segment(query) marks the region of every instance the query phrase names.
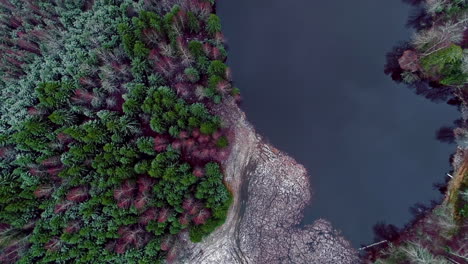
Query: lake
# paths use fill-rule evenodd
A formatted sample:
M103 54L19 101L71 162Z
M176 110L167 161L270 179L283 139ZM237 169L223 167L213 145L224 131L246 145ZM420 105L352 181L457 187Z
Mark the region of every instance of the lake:
M451 124L459 115L455 108L443 103L437 104L417 95L405 86L396 84L383 71L385 56L397 42L409 39L412 32L404 26L411 8L399 0L347 0L325 1L297 0L232 0L218 2L217 7L229 48L229 65L232 69L235 85L241 89L243 98L242 107L258 132L276 147L292 156L307 168L311 176L313 200L305 212L304 224L309 224L319 218L325 218L357 247L372 242L373 236L372 227L379 221L402 226L412 218L408 208L418 202L427 202L442 197L432 184L444 181L445 173L450 170L449 157L456 147L436 141L435 134L440 127Z

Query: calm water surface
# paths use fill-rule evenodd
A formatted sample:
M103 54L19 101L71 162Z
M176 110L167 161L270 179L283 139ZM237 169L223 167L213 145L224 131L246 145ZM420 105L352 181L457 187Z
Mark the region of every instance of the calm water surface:
M385 55L398 41L409 39L411 32L404 27L410 8L399 0L342 0L328 1L306 0L227 0L218 2L218 12L222 20L224 32L230 46L228 63L233 69L235 84L241 89L244 99L242 107L258 131L274 145L294 157L309 170L314 195L312 204L307 208L304 223L309 224L319 217L326 218L356 246L372 242L372 226L379 221L401 226L411 218L408 208L417 202L427 202L441 196L432 186L433 182L442 181L446 172L450 169L448 159L455 147L435 141L435 131L442 126L449 125L458 115L455 109L445 104L436 104L416 95L404 86L395 84L383 71Z

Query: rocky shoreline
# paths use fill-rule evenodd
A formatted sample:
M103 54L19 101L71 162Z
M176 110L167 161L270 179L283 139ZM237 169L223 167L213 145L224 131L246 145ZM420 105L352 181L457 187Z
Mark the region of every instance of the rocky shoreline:
M232 128L234 136L232 143L230 157L224 164L225 172L225 180L234 196L234 202L230 209L226 223L203 241L196 244L188 242L179 261L183 263L323 263L358 263L357 252L328 222L322 219L302 228L299 225L303 216L303 209L311 200L310 184L307 172L304 167L291 158L270 145L266 144L246 119L245 115L231 99L216 107L214 111L221 116L228 127Z

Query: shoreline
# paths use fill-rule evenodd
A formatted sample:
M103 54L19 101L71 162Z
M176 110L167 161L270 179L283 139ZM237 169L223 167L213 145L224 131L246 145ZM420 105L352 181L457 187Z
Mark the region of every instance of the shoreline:
M184 263L283 263L287 260L292 263L358 263L357 252L326 220L320 219L302 228L299 225L303 216L303 209L311 202L310 180L304 167L291 158L269 144L264 143L262 137L255 132L254 128L246 119L245 114L231 99L217 106L214 112L222 117L226 124L234 130L235 137L229 158L223 165L225 169L225 181L233 192L234 199L225 223L208 237L200 243L194 244L189 242L185 248L185 254L180 261ZM241 194L245 190L245 197Z

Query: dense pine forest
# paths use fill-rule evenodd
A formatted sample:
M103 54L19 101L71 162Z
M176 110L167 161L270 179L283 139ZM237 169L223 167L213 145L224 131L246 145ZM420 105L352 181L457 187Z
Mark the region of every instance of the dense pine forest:
M224 222L233 196L224 184L222 162L228 158L232 132L211 109L229 96L239 100L239 91L231 85L230 72L225 64L226 54L219 17L214 15L214 0L47 0L0 0L0 132L0 263L160 263L175 260L185 240L199 242Z
M466 0L404 0L416 7L416 12L410 17L408 25L414 28L416 32L411 41L397 46L393 51L388 54L385 70L395 81L406 83L418 94L435 101L445 101L450 104L457 106L463 117L455 122L456 126L448 131L449 137L453 138L457 145L456 153L452 159L454 174L447 174L447 182L441 189L446 197L440 203L424 207L415 212L416 219L401 230L393 226L376 226L377 240L382 240L387 242L369 250L368 258L369 262L381 264L406 263L429 263L446 264L453 263L457 264L468 263L468 114L468 95L467 91L468 83L468 4Z

